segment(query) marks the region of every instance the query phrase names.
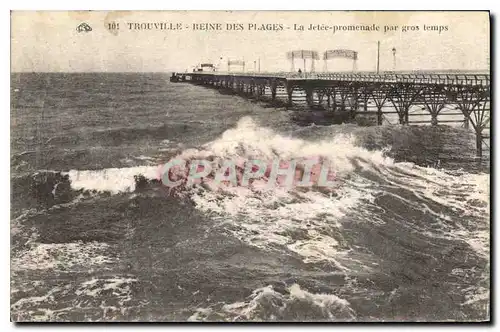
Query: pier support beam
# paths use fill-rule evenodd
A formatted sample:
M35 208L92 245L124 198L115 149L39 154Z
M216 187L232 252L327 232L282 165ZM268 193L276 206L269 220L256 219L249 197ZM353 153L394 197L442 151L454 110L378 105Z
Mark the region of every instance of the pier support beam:
M424 109L428 111L431 116L431 126L438 126L438 116L441 111L445 108L445 104L444 100L446 99L447 92L443 86L432 86L423 89L419 99L424 103Z
M316 93L318 100L318 106L322 107L323 109L323 101L326 94L326 91L323 89L319 89L321 90L317 90Z
M327 97L327 104L328 110L332 111L334 114L337 108L337 104L336 99L337 95L336 90L335 88L331 88L326 91Z
M399 117L399 123L403 125L409 124L409 110L416 100L422 93L422 88L416 85L412 84L406 84L398 83L392 87L392 91L388 94L388 98L391 102L398 113Z
M482 133L482 129L477 129L476 127L476 156L478 157L482 157L482 144L483 140Z
M287 94L287 106L292 106L293 104L292 98L293 94L294 86L290 84L287 84L285 87Z
M347 96L346 100L349 108L350 119L355 119L358 110L360 98L363 92L361 91L360 86L359 84L355 83L351 83L347 91Z
M374 102L376 107L377 119L377 125L382 125L383 123L383 108L385 104L387 101L387 94L385 94L375 91L371 91L371 96Z
M270 85L271 93L271 98L272 102L275 102L276 100L277 88L277 84L275 80L273 80Z
M314 101L313 97L314 89L312 87L308 86L305 87L306 97L306 102L309 107L313 106L314 105Z

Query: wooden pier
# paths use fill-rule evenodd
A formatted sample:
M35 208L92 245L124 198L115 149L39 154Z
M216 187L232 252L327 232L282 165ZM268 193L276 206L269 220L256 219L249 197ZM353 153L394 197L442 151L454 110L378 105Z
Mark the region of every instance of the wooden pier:
M359 116L374 116L378 125L382 125L385 114L396 114L400 125L422 124L437 125L441 123L460 123L466 128L472 129L476 136L477 157L482 157L483 143L489 146L490 110L490 73L454 72L443 73L429 72L383 72L379 73L367 72L323 73L253 73L211 72L173 73L172 82L189 82L194 84L207 86L271 103L276 105L280 104L291 107L301 104L313 109L321 109L327 112L341 112L351 120ZM440 113L455 115L453 120L438 120ZM426 115L430 115L430 120L413 120L413 115ZM418 107L426 114L416 114L410 111ZM298 94L304 96L303 102L296 97ZM455 116L460 116L460 120L456 120Z

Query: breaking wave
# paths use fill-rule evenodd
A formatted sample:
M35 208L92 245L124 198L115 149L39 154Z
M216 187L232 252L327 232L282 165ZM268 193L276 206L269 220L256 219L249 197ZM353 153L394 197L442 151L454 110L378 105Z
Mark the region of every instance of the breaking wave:
M354 310L350 307L349 302L333 294L312 293L302 288L298 284L294 284L286 289L281 290L277 290L271 285L256 289L244 301L227 304L223 303L219 303L213 306L205 308L196 308L194 313L188 319L188 321L303 321L352 321L356 316Z
M306 262L330 261L343 271L349 268L345 265L346 255L353 249L344 245L343 228L344 223L369 223L374 225L387 223L387 213L395 222L404 223L414 232L424 232L427 236L448 239L458 239L467 243L475 252L483 257L489 256L489 174L469 174L459 170L451 171L420 166L407 162L397 162L392 158L386 156L385 150L371 150L358 146L354 135L340 134L313 142L277 134L273 130L259 126L249 117L241 119L236 127L227 131L219 138L196 149L187 149L174 158L187 160L204 159L231 159L239 162L253 159L268 160L287 160L317 156L329 162L335 173L335 190L327 191L317 188L261 188L230 186L216 189L201 185L187 188L177 194L194 202L196 208L218 220L225 231L250 245L269 250L285 250L297 254ZM73 170L60 174L74 191L93 191L114 193L135 192L139 176L149 181L158 181L161 165L97 170ZM463 217L473 217L474 223L469 219ZM52 192L55 183L48 190Z
M191 189L188 194L198 209L219 218L227 231L246 243L265 249L275 249L284 248L301 256L305 262L329 261L338 265L341 270L347 267L339 262L352 249L343 245L342 225L347 222L382 224L388 221L382 217L387 210L402 207L408 211L404 217L399 211L392 211L394 221L405 223L416 232L426 232L429 236L465 240L479 255L488 255L489 231L489 222L487 218L489 207L488 174L470 174L459 171L448 171L418 166L407 162L396 162L380 150L371 151L355 144L356 138L352 135L339 135L316 142L312 142L280 135L269 129L260 127L249 118L243 118L236 128L227 131L218 139L205 145L202 149L189 149L175 157L189 160L214 157L237 160L261 159L270 160L277 158L284 160L314 156L319 156L329 161L336 173L336 190L327 193L319 188L304 190L300 188L274 188L266 190L259 190L237 186L215 190L202 186ZM464 215L482 220L474 226L463 219Z

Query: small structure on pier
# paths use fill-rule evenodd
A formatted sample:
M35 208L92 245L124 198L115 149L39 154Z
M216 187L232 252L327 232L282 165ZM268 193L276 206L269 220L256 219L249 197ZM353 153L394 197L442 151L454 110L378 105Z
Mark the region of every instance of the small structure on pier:
M306 73L306 60L310 58L310 72L314 72L315 70L315 60L319 60L319 57L318 52L311 50L298 50L294 51L291 51L287 53L287 57L291 62L291 72L295 72L295 59L302 59L303 61L303 72Z
M357 71L358 52L354 51L355 50L341 49L336 49L334 50L328 50L323 53L324 67L324 71L328 73L328 60L339 58L351 59L352 61L352 70L353 72Z
M216 71L214 64L210 63L202 63L198 65L197 65L193 71L194 72L212 72Z
M228 68L228 72L231 72L231 66L236 66L240 68L242 72L245 72L245 61L243 60L231 60L229 58L227 64Z

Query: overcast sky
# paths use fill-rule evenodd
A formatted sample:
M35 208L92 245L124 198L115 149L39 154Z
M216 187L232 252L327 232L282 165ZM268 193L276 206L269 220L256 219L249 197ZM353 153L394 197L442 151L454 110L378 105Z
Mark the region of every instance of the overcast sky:
M152 11L141 12L13 12L11 26L11 68L13 72L25 71L48 72L85 72L92 71L107 72L182 71L201 62L221 63L221 70L227 69L227 59L244 59L248 70L253 70L254 62L260 58L261 71L281 71L291 69L285 53L291 50L316 50L320 55L328 49L350 49L358 52L357 70L376 70L377 40L381 41L380 70L394 70L392 48L396 48L396 70L435 70L458 69L481 70L489 69L489 20L487 12L292 12L170 12ZM306 30L310 24L341 25L380 25L381 32L370 32L294 31L294 24L303 25ZM130 30L127 23L182 23L182 31L162 30ZM282 24L285 28L281 31L248 31L248 24ZM348 70L352 68L352 61L345 59L333 59L328 62L328 70ZM223 31L192 31L193 23L222 23ZM226 31L226 23L242 23L245 31ZM423 31L423 24L435 26L447 26L447 31ZM91 32L77 32L76 27L84 21L93 28ZM419 27L419 31L401 32L402 25ZM107 29L110 22L119 23L120 29L114 32ZM384 33L384 26L398 26L398 30ZM324 63L321 59L315 66L317 71L323 70ZM301 66L301 61L296 61L296 70Z

